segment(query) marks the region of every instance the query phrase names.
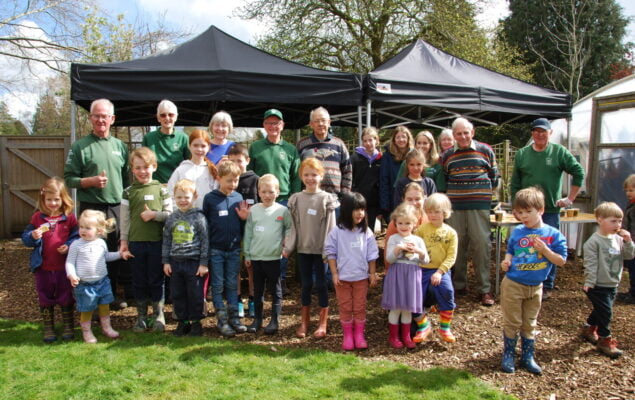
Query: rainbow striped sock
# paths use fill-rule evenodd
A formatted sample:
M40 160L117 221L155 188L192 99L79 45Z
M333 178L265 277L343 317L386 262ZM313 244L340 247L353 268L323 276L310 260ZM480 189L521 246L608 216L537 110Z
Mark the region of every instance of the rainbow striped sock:
M426 314L423 314L420 320L416 321L415 321L417 325L417 331L420 332L424 332L430 329L430 324Z
M454 342L455 338L451 330L451 323L453 316L453 310L449 310L445 311L439 311L440 317L440 322L439 333L444 341L449 342Z

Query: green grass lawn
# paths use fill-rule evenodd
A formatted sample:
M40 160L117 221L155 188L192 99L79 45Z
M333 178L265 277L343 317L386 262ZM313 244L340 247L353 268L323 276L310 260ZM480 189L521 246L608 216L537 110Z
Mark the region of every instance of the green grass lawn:
M122 332L124 339L111 341L98 334L99 344L88 345L78 341L46 345L42 343L39 324L0 319L0 398L5 399L83 399L257 399L365 399L369 398L390 399L512 399L461 370L438 368L420 371L396 363L366 361L349 354L339 354L318 350L285 349L245 344L227 340L204 338L176 338L168 334Z

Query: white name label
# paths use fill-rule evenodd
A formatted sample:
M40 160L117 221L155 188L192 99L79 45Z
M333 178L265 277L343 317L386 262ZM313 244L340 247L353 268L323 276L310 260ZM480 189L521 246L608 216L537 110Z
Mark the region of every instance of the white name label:
M310 207L307 211L308 216L309 215L313 215L313 216L317 215L317 211L314 209L310 209Z
M146 194L148 195L144 195L144 200L148 201L153 200L154 200L154 195L150 194Z
M227 216L228 214L228 210L220 210L218 214L219 216L224 217L222 216Z

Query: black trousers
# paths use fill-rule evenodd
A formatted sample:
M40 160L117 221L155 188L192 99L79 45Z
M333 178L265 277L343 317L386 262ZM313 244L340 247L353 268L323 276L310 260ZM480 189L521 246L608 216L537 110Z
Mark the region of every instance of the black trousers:
M598 326L598 335L601 337L607 337L611 335L610 326L612 318L612 310L617 290L615 287L594 287L585 293L593 305L593 309L586 322L590 325Z
M173 305L178 320L189 321L197 321L204 318L204 305L203 286L205 278L196 275L199 265L199 260L177 260L171 259L171 264L172 273L170 281Z
M263 303L264 297L264 292L265 286L272 296L272 305L280 305L282 300L282 291L280 279L280 260L262 261L252 260L252 264L254 285L254 301Z

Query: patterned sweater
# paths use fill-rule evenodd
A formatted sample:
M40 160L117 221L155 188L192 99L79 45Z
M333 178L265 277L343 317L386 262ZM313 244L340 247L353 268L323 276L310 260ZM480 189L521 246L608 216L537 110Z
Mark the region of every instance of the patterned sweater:
M350 192L352 185L352 165L348 151L343 141L329 133L324 141L317 139L314 134L299 140L296 146L301 160L311 157L316 158L321 161L325 169L325 174L324 178L320 184L320 188L330 193L334 193L338 195L344 192Z
M473 140L471 145L463 149L455 147L444 152L440 159L444 176L444 187L438 187L437 190L441 191L445 190L452 203L453 210L489 210L491 205L492 191L498 184L498 171L494 153L489 145Z

